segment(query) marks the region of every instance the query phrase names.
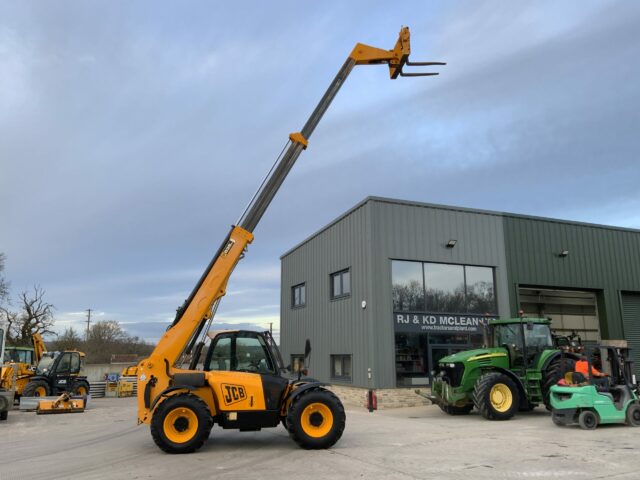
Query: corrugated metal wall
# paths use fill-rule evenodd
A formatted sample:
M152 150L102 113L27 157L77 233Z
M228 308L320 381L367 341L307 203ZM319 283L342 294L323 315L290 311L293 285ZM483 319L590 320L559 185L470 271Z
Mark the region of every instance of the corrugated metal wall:
M620 290L640 291L640 233L626 230L543 219L504 215L504 227L509 275L509 291L513 316L517 313L518 304L517 297L518 285L542 286L558 288L596 290L602 338L624 339L620 298ZM569 254L565 258L558 255L563 250L568 250Z
M621 296L623 315L623 323L625 335L625 339L629 342L629 346L631 349L631 357L635 364L636 377L640 379L640 293L633 293L623 292Z
M281 298L281 346L285 362L289 363L291 354L303 354L305 338L311 339L312 350L310 366L310 376L325 381L330 381L330 354L352 354L352 384L357 385L367 385L367 373L371 332L368 314L369 309L361 309L361 301L367 298L368 283L371 277L367 236L370 228L369 209L368 204L361 204L343 218L282 257ZM330 300L330 274L346 268L351 268L351 297L334 300ZM301 308L291 308L291 286L306 282L306 306Z
M496 267L496 291L499 315L506 316L509 311L502 216L489 213L382 199L372 199L370 203L372 210L372 240L373 244L372 267L372 293L370 303L375 324L375 340L376 364L373 371L376 388L395 388L396 367L391 278L391 259L415 260ZM446 248L446 243L451 239L456 239L458 244L452 249Z

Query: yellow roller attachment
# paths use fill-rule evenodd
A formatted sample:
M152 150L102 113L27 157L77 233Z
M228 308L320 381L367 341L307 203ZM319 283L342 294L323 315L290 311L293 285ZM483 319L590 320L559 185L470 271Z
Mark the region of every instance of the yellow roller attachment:
M301 417L301 425L304 432L309 436L315 438L320 438L325 436L330 432L333 425L333 416L329 407L322 403L312 403L303 410Z
M84 412L85 408L85 399L71 398L68 393L61 394L61 396L54 400L40 400L36 410L37 414L73 413L77 413Z

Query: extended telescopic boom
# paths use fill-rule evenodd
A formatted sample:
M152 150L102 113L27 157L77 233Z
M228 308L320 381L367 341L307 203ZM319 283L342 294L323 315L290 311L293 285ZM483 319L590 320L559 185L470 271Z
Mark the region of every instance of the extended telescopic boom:
M307 148L309 139L311 135L353 68L358 65L386 64L389 68L390 78L395 79L399 76L422 76L437 75L437 73L406 73L402 70L406 66L446 65L440 62L424 62L412 63L408 61L410 53L410 33L408 27L403 27L393 49L385 50L358 43L354 48L301 131L290 134L287 145L238 221L224 241L185 303L179 308L175 319L148 360L155 359L166 364L167 368L173 366L183 352L190 353L206 323L212 319L218 301L225 293L226 285L231 273L248 245L253 239L253 232L280 187L302 151Z

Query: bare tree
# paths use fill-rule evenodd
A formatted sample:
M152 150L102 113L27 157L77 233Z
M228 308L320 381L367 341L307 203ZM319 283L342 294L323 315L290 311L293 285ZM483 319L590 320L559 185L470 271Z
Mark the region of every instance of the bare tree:
M17 345L30 345L32 341L32 336L35 332L43 335L56 333L51 328L54 322L53 315L54 306L44 300L45 291L37 285L33 287L33 292L23 291L19 296L19 307L18 311L11 311L5 307L0 308L0 313L8 324L7 334L8 340Z
M50 343L50 350L58 351L75 350L82 350L83 345L83 341L78 332L72 327L68 327L62 334L58 336L56 340Z
M4 253L0 253L0 305L4 304L8 301L9 297L9 283L4 276L4 272L5 266L6 256Z

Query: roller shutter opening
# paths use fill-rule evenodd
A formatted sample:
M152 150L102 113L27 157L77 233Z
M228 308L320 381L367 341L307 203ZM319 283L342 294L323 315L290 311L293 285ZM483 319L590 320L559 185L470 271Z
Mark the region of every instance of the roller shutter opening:
M631 356L635 364L636 377L640 378L640 293L622 293L623 323L625 338L631 351Z

